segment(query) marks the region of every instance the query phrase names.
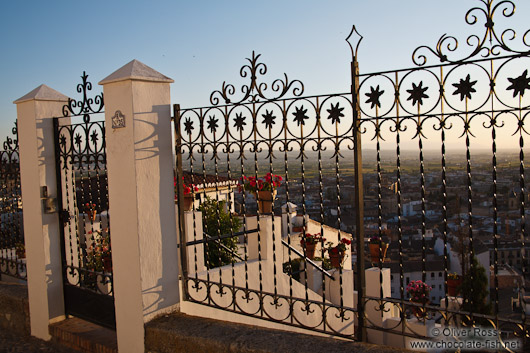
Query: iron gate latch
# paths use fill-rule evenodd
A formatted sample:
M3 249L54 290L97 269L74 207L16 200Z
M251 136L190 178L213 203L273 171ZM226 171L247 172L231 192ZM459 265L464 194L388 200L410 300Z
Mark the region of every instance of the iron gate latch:
M64 224L65 223L69 223L71 217L69 211L67 210L61 210L59 213L59 217L60 221Z

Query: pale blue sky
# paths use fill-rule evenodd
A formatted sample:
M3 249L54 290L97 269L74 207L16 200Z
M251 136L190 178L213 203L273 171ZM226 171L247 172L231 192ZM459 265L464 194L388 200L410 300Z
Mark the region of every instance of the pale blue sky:
M305 84L305 95L348 92L350 83L350 53L345 38L354 23L365 38L361 46L359 56L361 73L412 66L411 53L418 45L434 46L441 35L447 33L458 37L463 47L469 33L483 34L483 22L473 27L464 23L464 15L468 9L479 4L479 0L343 0L321 1L306 0L238 1L179 1L157 0L148 1L116 0L58 1L1 1L0 6L1 55L0 78L0 140L4 140L16 117L16 107L12 102L43 83L70 97L79 98L75 90L83 70L87 72L97 94L103 89L96 83L134 58L176 80L171 87L172 103L179 103L184 107L208 105L210 93L220 88L223 81L239 83L239 69L253 50L262 54L262 61L268 65L270 82L286 72L290 79L299 79ZM520 39L529 26L530 1L515 0L517 9L508 26L516 30ZM504 28L507 21L499 16L494 26Z

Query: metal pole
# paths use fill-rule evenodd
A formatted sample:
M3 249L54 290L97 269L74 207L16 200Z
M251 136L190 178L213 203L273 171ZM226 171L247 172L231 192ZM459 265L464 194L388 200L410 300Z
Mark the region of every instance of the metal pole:
M187 260L186 237L184 226L184 206L183 208L184 190L183 186L182 151L181 149L182 145L181 132L180 115L180 104L173 104L174 116L175 141L176 163L176 181L178 200L178 223L180 255L180 276L183 295L183 300L188 300L188 286L187 281L188 277Z
M361 139L361 124L360 117L361 115L359 103L359 69L356 55L354 55L351 65L352 83L351 87L353 108L353 118L354 156L355 180L356 224L356 230L355 234L356 238L357 261L356 272L356 285L358 296L357 311L358 309L358 324L359 328L358 339L361 341L366 341L366 334L364 306L365 288L364 241L364 206L363 183L362 158Z

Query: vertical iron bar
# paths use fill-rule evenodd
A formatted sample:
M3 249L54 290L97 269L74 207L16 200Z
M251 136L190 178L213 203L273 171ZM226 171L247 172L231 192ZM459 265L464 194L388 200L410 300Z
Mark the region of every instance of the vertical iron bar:
M339 162L340 154L340 143L339 138L338 119L335 122L335 139L336 137L335 146L335 163L336 181L337 203L337 231L338 245L341 244L341 203L340 180L340 166ZM341 265L339 268L339 285L340 305L341 315L344 315L343 280L343 269Z
M419 153L420 165L420 176L421 198L421 229L422 251L422 281L426 284L426 241L425 237L426 233L426 229L425 210L426 206L425 195L425 183L424 162L423 149L422 132L421 128L423 123L421 119L420 104L419 101L417 107L418 111L418 115L417 128Z
M354 158L355 178L356 225L356 248L357 256L356 281L358 303L357 304L359 332L358 337L358 341L366 341L366 331L364 314L365 283L364 264L364 207L363 184L362 158L361 139L361 115L359 99L359 68L356 56L354 56L351 65L351 72L352 80L351 89L352 97L353 119Z
M61 153L59 145L59 121L56 116L53 120L54 143L55 161L56 181L57 195L57 205L59 212L59 227L60 241L61 261L62 267L63 281L67 282L67 276L66 271L67 268L65 244L64 218L61 216L63 211L64 204L63 203L63 191L61 173ZM65 287L63 282L63 298L64 296L64 289Z
M321 115L320 113L321 107L319 103L319 99L317 96L316 100L317 112L317 134L318 164L319 192L320 230L321 240L320 238L321 250L321 255L322 261L324 258L324 251L325 247L324 242L324 219L323 196L323 187L322 164L322 140L321 133L322 128ZM326 309L325 311L326 303L326 279L324 275L321 276L322 280L322 316L323 330L326 331Z
M471 165L470 142L470 130L470 123L468 113L468 98L466 95L465 102L465 109L466 115L465 126L465 131L466 155L467 177L468 201L468 234L470 258L469 260L470 266L469 276L470 284L474 282L473 274L474 270L474 260L473 231L472 208L472 184ZM473 306L474 296L474 290L473 286L470 286L470 291L468 299L471 303L471 307ZM475 325L473 312L471 312L471 321L473 326Z
M380 309L381 319L384 315L383 292L383 274L382 270L383 266L383 252L382 245L383 247L382 234L382 195L381 160L380 134L379 108L377 104L375 107L376 111L376 152L377 174L378 207L378 237L379 241L378 258L379 262L378 265L379 269L380 299L379 306L380 304Z
M218 161L218 157L217 153L218 145L216 137L216 129L212 129L213 136L213 140L211 141L212 147L212 156L214 163L215 190L215 200L216 202L215 211L217 227L217 234L214 234L214 236L219 237L224 234L221 233L219 195L219 190L218 186L219 184ZM223 263L222 259L223 243L222 239L219 238L215 241L217 242L217 246L219 266L218 270L219 272L219 294L221 297L224 295L223 282L223 275L222 271ZM204 174L204 184L206 184L206 174ZM205 212L203 208L203 217ZM213 116L209 117L213 119ZM204 201L207 201L206 197ZM204 216L202 221L204 222ZM208 234L211 236L213 234ZM203 227L204 230L204 223Z
M302 200L303 229L303 234L304 236L308 228L306 221L306 197L305 174L305 166L304 133L303 129L304 125L302 122L300 125L300 134L301 138L300 142L300 146L301 154L300 152L301 160L301 166L300 164L301 172ZM305 304L309 313L309 307L308 300L309 302L308 287L308 281L307 260L304 255L304 280L305 300ZM305 244L303 248L305 256Z
M521 247L521 255L523 278L523 288L519 290L519 297L522 297L522 320L524 343L528 341L526 306L526 282L528 274L528 270L526 262L525 247L526 226L525 224L526 220L525 213L525 197L526 193L524 163L524 139L523 135L524 127L524 119L521 115L522 107L522 92L519 96L519 109L518 111L519 115L518 119L520 124L519 137L519 143L520 151L519 155L520 161L520 220L521 233L520 235Z
M178 224L180 247L180 263L181 283L184 302L189 299L188 286L187 280L188 278L186 238L184 226L184 211L183 204L184 192L183 187L182 148L181 127L180 120L180 104L173 104L174 118L175 139L176 159L176 180L178 203Z
M261 247L261 234L260 215L259 206L258 204L257 211L257 227L258 249L258 262L259 282L260 304L260 315L263 316L264 314L263 301L263 275ZM257 118L256 105L254 102L252 105L253 126L254 162L254 175L257 181L259 173L258 156L258 146L259 144L257 136ZM256 202L259 204L259 195L256 191Z
M498 292L499 288L498 277L498 241L499 237L498 232L498 224L497 220L498 216L497 191L497 161L496 130L496 119L494 109L494 85L490 85L491 113L491 126L492 130L491 134L492 138L492 195L493 217L493 240L494 250L493 254L494 272L494 306L495 328L499 330L499 297ZM493 60L490 60L490 74L491 80L493 80L494 74Z
M232 198L232 187L231 180L232 180L230 159L231 147L229 121L229 116L228 107L225 107L224 115L225 119L226 148L227 162L227 174L228 184L227 207L229 214L231 238L232 240L234 232L233 229ZM236 311L236 295L235 297L236 290L234 289L236 285L235 278L235 265L233 260L231 263L232 285L232 296L233 310ZM236 242L236 252L239 253L239 247Z
M273 275L274 295L276 301L277 299L278 292L277 285L277 270L276 239L275 219L274 206L274 201L275 197L273 195L271 208L272 214L272 234L273 268ZM273 148L272 129L272 125L269 125L269 139L268 144L269 152L269 172L271 176L271 181L270 179L271 187L271 192L275 191L274 190L273 179L274 172L273 165ZM281 233L280 236L281 239Z
M442 213L443 225L442 230L444 249L443 257L444 265L444 275L443 279L444 283L445 315L447 321L449 303L448 298L448 288L447 284L448 274L448 262L447 239L448 222L447 213L447 189L446 166L446 151L445 140L446 118L444 114L445 91L443 86L444 76L443 67L440 67L440 77L442 97L441 98L441 112L440 119L441 141L441 163L442 171L441 169L442 187Z
M243 219L244 245L244 257L245 279L245 299L249 300L248 267L248 237L247 226L246 203L246 192L243 187L242 191L243 201L242 207ZM244 161L245 159L244 154L243 131L243 127L239 128L240 136L239 141L238 141L240 149L240 156L241 180L241 184L245 184L245 172Z
M400 301L401 309L400 313L401 327L401 335L404 336L406 323L405 312L404 289L403 251L402 224L401 183L401 162L400 139L401 124L399 106L400 108L399 91L399 79L398 72L395 72L395 82L394 91L396 111L396 174L397 213L398 223L397 221L398 233L399 266L400 290Z
M291 211L290 210L289 205L290 200L289 185L288 158L288 149L289 142L288 138L287 117L286 101L284 99L282 102L282 120L284 136L284 158L285 180L286 198L287 212ZM292 222L289 218L289 212L287 215L288 222L287 229L287 242L289 246L288 251L288 259L291 270L291 275L289 275L289 296L291 301L290 303L290 314L289 316L291 325L295 322L293 312L293 285L293 278L292 271L293 273L292 261L291 238Z

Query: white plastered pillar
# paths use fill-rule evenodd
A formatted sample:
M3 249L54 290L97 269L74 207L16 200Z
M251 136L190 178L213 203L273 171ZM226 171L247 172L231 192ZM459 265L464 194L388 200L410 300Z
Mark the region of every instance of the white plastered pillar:
M46 341L51 338L48 331L49 323L64 318L64 306L60 243L59 221L57 213L44 214L41 196L41 187L46 186L49 197L58 198L55 165L53 122L52 116L62 116L62 107L69 101L67 97L45 85L41 85L29 93L14 102L17 106L18 136L19 144L24 232L27 262L27 273L31 334Z
M173 182L173 161L171 137L170 91L169 84L174 81L138 61L133 60L100 82L104 89L110 225L112 246L113 271L118 348L120 352L144 352L144 324L156 315L175 309L179 301L178 258Z

